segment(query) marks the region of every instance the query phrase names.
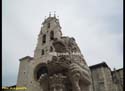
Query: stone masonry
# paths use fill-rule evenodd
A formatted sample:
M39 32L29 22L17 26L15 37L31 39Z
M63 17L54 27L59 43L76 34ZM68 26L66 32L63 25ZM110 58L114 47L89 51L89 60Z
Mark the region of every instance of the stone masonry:
M105 62L92 66L88 67L88 66L75 40L73 37L62 36L61 27L59 23L59 19L57 19L55 14L52 18L51 13L48 18L43 21L40 32L38 36L38 40L37 45L34 52L34 56L33 57L27 56L23 58L20 59L20 65L19 70L17 83L16 85L17 87L22 86L26 87L27 89L21 91L122 91L123 89L123 70L117 70L111 71L111 70L107 65Z

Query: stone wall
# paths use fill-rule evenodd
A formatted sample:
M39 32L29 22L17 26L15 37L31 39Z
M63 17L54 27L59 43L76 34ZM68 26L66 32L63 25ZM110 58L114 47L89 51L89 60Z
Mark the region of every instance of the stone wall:
M111 71L111 70L105 62L102 62L102 63L91 66L90 67L92 79L92 90L95 91L123 91L123 69L119 69L114 71Z
M94 65L89 67L91 71L92 85L91 91L123 91L123 69L120 69L112 71L111 70L105 62L102 62L102 63ZM26 57L21 60L19 74L18 79L17 86L24 86L28 88L29 89L25 91L32 91L36 90L36 91L41 89L39 84L38 82L34 80L34 72L35 68L40 62L40 60L36 62L31 61L32 58L28 57Z
M90 85L91 87L91 91L122 91L122 88L123 84L121 84L121 80L123 83L123 71L119 70L115 71L112 72L111 70L105 62L88 67L88 66L74 38L65 36L62 36L61 28L59 22L59 21L55 16L53 17L49 17L44 21L39 34L38 37L37 44L34 52L34 56L32 57L27 56L21 59L20 60L20 66L18 76L17 86L23 86L27 87L27 91L50 91L50 87L54 89L53 90L51 91L59 91L59 90L55 90L56 89L60 89L60 90L61 91L90 91ZM68 55L58 55L56 56L49 54L54 52L59 53L68 53ZM52 85L53 81L56 81L56 77L57 78L61 79L56 82L61 84L60 88L57 86L60 84L55 84L55 86ZM69 86L64 84L68 84L67 83L63 83L64 78L62 77L66 77L70 81L66 81L69 85ZM73 53L79 53L79 55L73 55ZM92 79L92 83L91 85L91 81Z
M112 71L112 75L113 85L113 90L116 91L123 91L123 69L120 69Z

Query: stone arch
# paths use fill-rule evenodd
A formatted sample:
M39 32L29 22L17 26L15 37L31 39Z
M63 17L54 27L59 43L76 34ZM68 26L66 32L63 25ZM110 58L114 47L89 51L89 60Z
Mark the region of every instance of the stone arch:
M38 80L42 73L43 74L48 74L48 69L46 63L42 63L38 64L35 68L34 73L34 78L37 82Z

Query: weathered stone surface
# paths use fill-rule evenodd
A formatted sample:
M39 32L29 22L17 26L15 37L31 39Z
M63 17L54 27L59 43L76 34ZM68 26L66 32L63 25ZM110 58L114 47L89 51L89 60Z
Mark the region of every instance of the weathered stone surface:
M23 86L27 88L28 89L24 91L122 91L123 84L120 84L120 81L123 82L123 71L115 71L111 72L110 68L104 63L94 66L93 66L89 68L74 38L71 38L66 36L62 36L61 28L59 22L59 20L55 17L48 17L43 23L40 33L38 37L38 40L36 48L34 52L34 57L31 57L27 56L21 59L20 60L20 65L17 83L17 86Z

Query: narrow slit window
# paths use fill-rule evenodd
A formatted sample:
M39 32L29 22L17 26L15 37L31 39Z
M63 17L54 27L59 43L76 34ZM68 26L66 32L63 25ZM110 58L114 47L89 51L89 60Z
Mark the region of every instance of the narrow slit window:
M50 48L50 52L54 51L53 50L52 45Z
M46 35L43 35L43 43L46 43Z
M50 33L50 40L53 40L54 38L54 32L52 30Z
M43 49L41 54L44 55L44 51Z

